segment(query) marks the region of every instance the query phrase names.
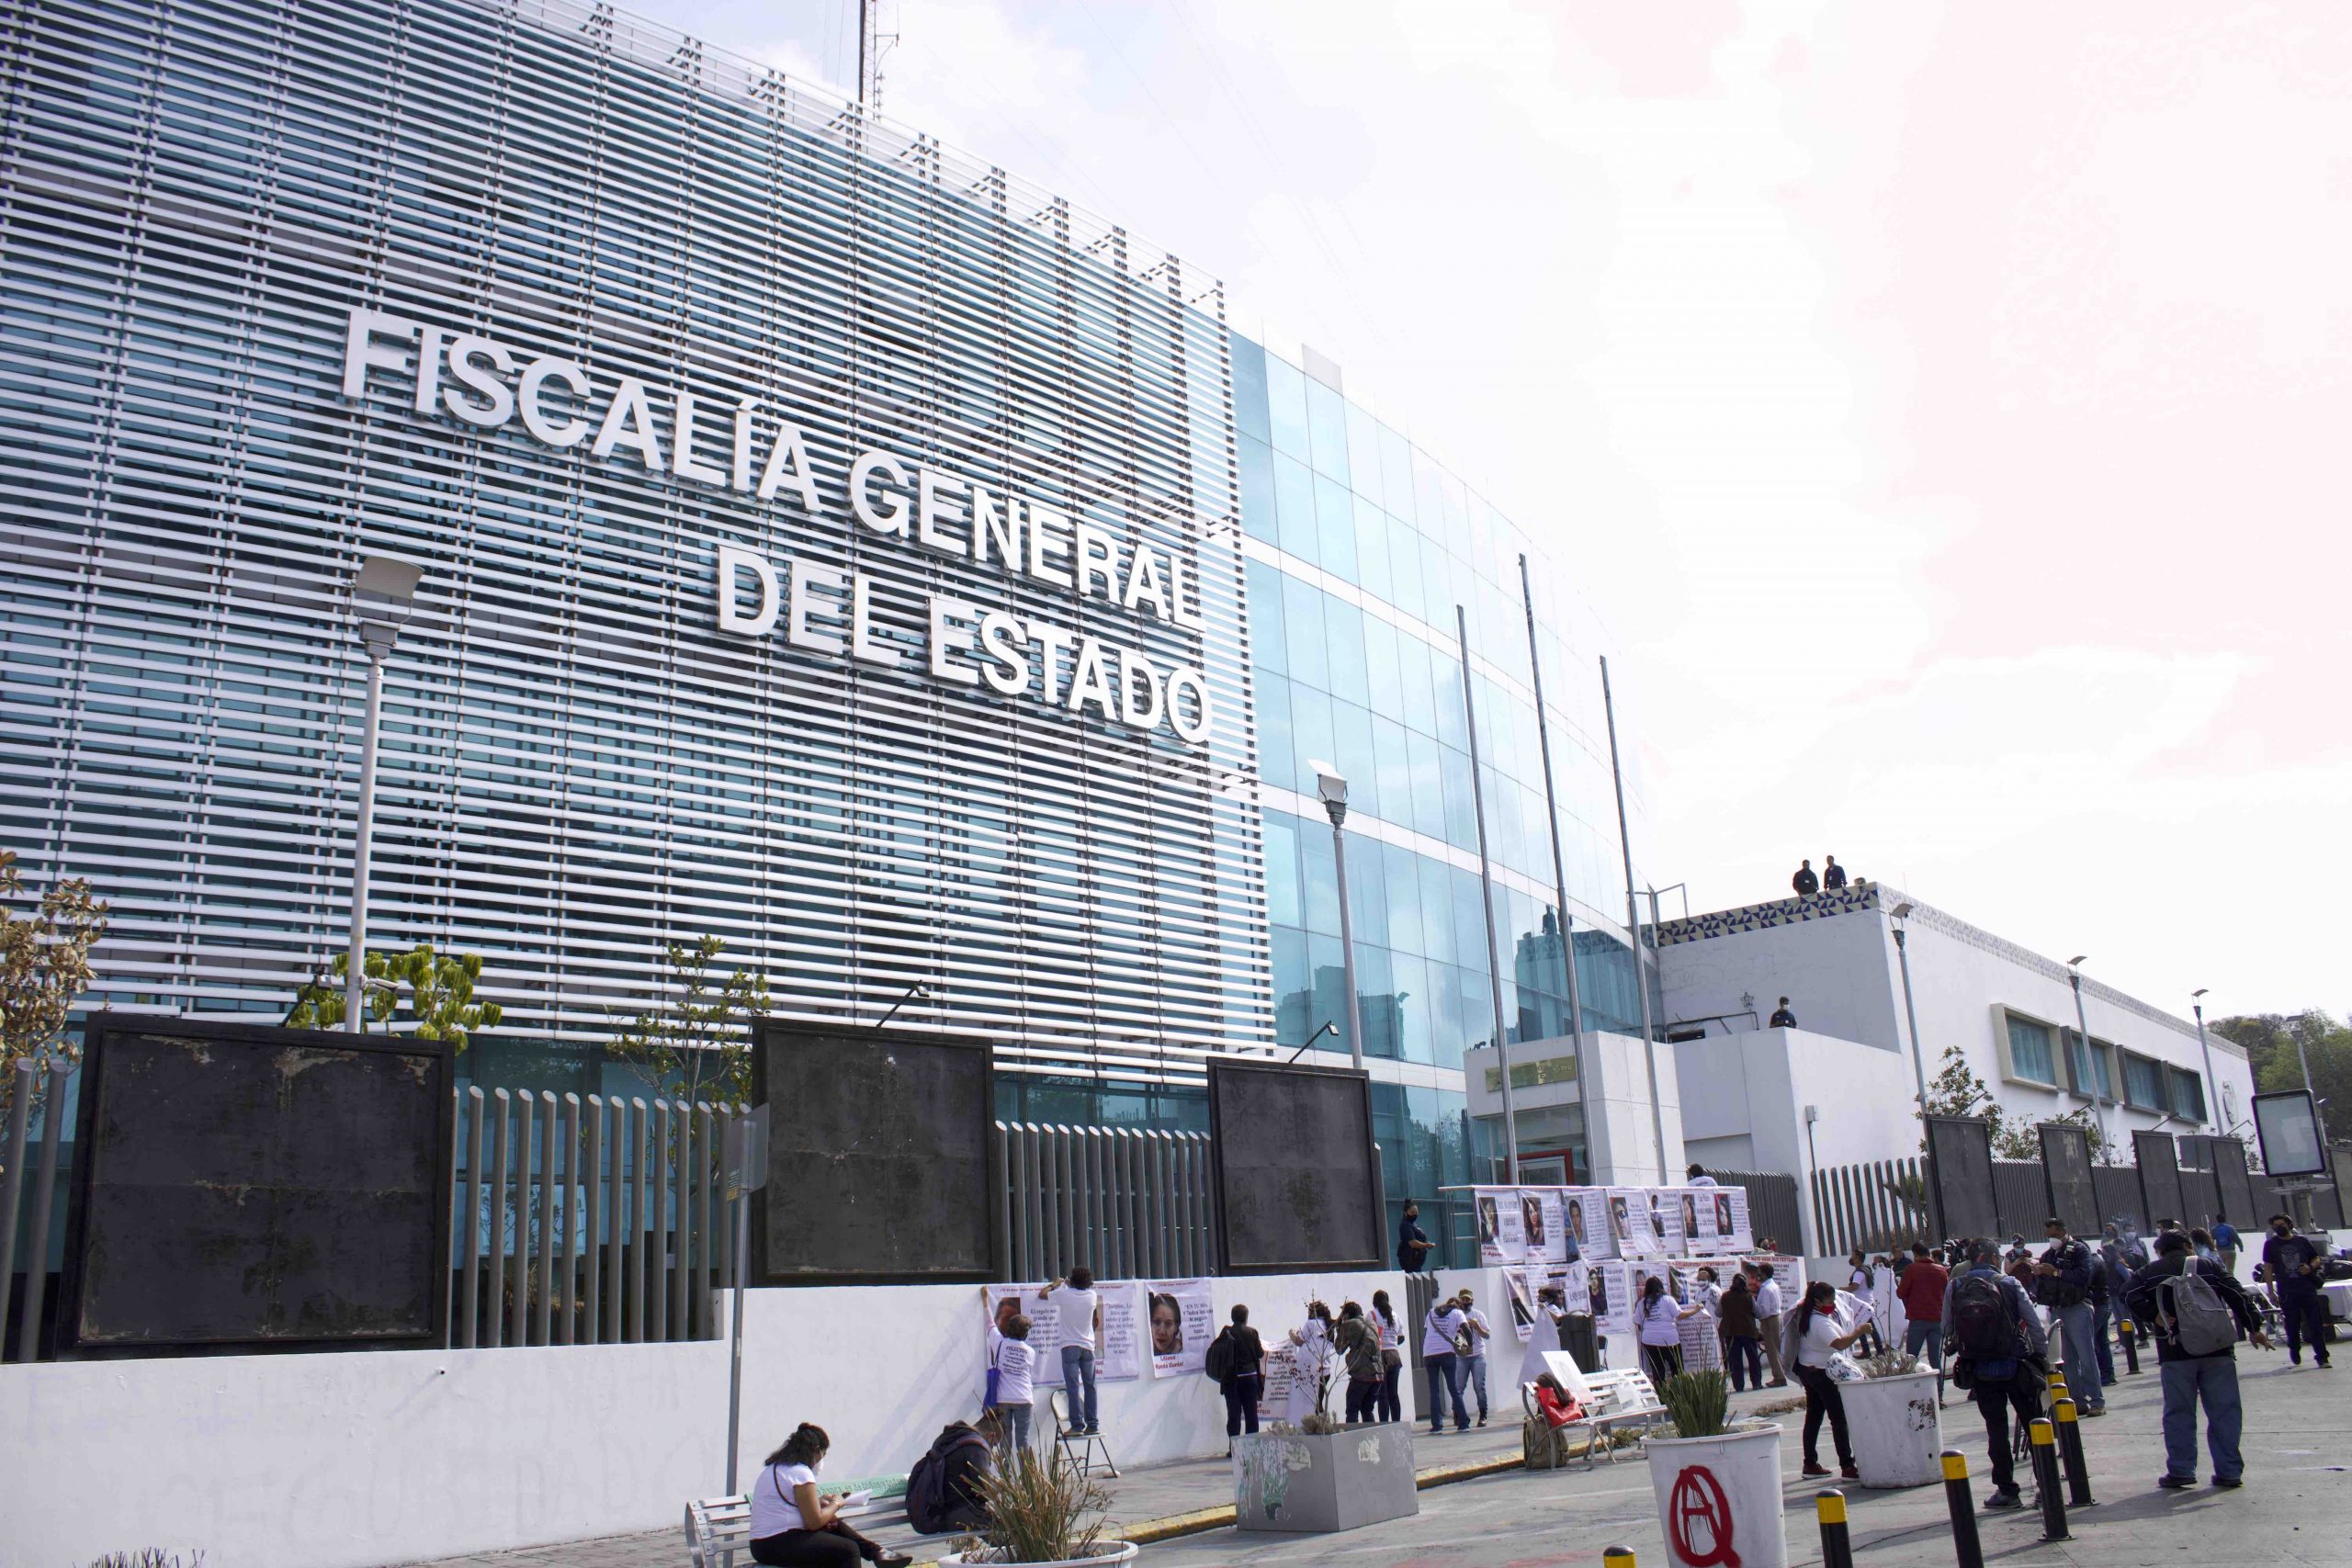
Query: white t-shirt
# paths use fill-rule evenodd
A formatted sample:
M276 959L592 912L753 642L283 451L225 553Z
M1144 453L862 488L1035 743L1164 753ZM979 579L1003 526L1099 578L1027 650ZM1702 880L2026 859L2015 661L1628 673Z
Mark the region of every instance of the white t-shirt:
M1027 1340L1012 1338L992 1330L990 1343L991 1360L999 1374L998 1397L1001 1405L1031 1404L1035 1399L1033 1376L1036 1352Z
M1466 1322L1477 1325L1473 1329L1471 1337L1473 1357L1485 1356L1490 1344L1491 1325L1481 1309L1473 1306L1464 1314Z
M762 1540L791 1530L808 1528L793 1495L797 1484L816 1483L815 1471L805 1465L773 1464L763 1468L751 1491L750 1532L752 1540Z
M1455 1336L1460 1332L1464 1320L1458 1309L1450 1308L1442 1313L1433 1308L1425 1317L1423 1355L1453 1354L1456 1350Z
M1636 1303L1635 1312L1639 1340L1644 1346L1663 1347L1679 1345L1679 1305L1671 1295L1662 1293L1653 1300L1645 1298Z
M1815 1312L1809 1320L1804 1336L1798 1346L1797 1360L1800 1365L1826 1369L1835 1349L1833 1341L1849 1332L1849 1326L1842 1314L1833 1310L1827 1313Z
M1379 1348L1384 1350L1397 1348L1401 1346L1401 1327L1386 1319L1375 1309L1368 1314L1377 1332Z
M1082 1290L1073 1287L1065 1287L1054 1292L1053 1298L1059 1305L1059 1344L1064 1347L1096 1350L1095 1323L1100 1293L1093 1289Z
M1867 1307L1873 1304L1873 1280L1871 1270L1865 1267L1852 1269L1849 1280L1849 1292Z
M1698 1176L1690 1178L1687 1184L1694 1188L1711 1188L1719 1185L1713 1177L1702 1173Z
M1760 1319L1780 1314L1783 1309L1781 1291L1777 1279L1760 1281L1756 1290L1756 1313Z

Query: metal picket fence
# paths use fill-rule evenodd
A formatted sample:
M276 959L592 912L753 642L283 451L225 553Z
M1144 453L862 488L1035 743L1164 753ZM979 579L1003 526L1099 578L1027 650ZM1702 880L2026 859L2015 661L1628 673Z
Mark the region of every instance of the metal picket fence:
M1798 1189L1796 1178L1787 1173L1746 1171L1710 1168L1708 1173L1720 1186L1743 1188L1747 1191L1751 1232L1760 1246L1766 1237L1783 1247L1802 1247L1804 1229L1797 1200Z
M5 1144L0 1144L6 1174L0 1174L0 1359L34 1360L43 1351L43 1320L51 1312L48 1260L58 1204L61 1152L73 1066L56 1066L42 1075L29 1060L14 1064ZM40 1130L37 1154L30 1145L31 1129L37 1122ZM8 1332L11 1311L18 1316L13 1333ZM21 1288L15 1278L20 1266L26 1277ZM26 1235L19 1252L20 1218Z
M1055 1279L1083 1263L1102 1279L1199 1277L1211 1273L1216 1254L1209 1137L1204 1134L995 1122L1004 1178L999 1218L1008 1241L1006 1280Z
M1812 1183L1818 1256L1843 1256L1856 1250L1885 1253L1928 1234L1925 1161L1917 1156L1815 1169Z

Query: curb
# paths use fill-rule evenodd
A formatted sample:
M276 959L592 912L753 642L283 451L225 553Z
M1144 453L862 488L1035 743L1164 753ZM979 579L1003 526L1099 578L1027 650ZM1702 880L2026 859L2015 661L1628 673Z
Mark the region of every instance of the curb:
M1232 1504L1218 1506L1115 1527L1117 1538L1142 1545L1234 1526L1238 1513ZM1510 1454L1416 1471L1416 1489L1421 1490L1516 1470L1523 1467L1523 1456Z

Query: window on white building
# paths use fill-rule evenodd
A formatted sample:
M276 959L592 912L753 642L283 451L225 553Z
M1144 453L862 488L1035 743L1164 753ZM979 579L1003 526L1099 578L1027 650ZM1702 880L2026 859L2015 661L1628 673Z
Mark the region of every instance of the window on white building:
M2153 1111L2164 1111L2171 1108L2170 1098L2166 1090L2163 1064L2124 1051L2121 1057L2125 1102L2132 1107Z
M2175 1067L2168 1069L2171 1111L2177 1116L2191 1122L2200 1122L2206 1120L2204 1086L2200 1076L2193 1072Z
M2111 1064L2113 1047L2109 1043L2092 1039L2086 1052L2081 1033L2070 1029L2063 1032L2069 1071L2068 1086L2075 1093L2111 1100L2114 1096Z
M2007 1019L2011 1075L2019 1078L2055 1086L2057 1082L2053 1055L2053 1032L2050 1026L2011 1013Z

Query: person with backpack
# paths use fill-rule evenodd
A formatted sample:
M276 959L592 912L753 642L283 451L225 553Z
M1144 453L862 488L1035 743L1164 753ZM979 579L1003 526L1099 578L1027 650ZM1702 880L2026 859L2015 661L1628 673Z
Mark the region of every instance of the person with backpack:
M917 1460L909 1475L906 1497L909 1522L918 1533L928 1535L978 1531L988 1527L991 1517L983 1484L994 1471L994 1456L1001 1435L993 1411L983 1415L978 1426L957 1420L943 1429L927 1452Z
M1374 1292L1371 1317L1379 1339L1383 1372L1376 1418L1385 1424L1402 1421L1400 1385L1402 1365L1401 1329L1385 1289Z
M1379 1336L1358 1302L1344 1302L1336 1328L1336 1346L1344 1361L1348 1381L1344 1410L1345 1422L1350 1425L1376 1421L1382 1374Z
M2270 1218L2271 1235L2265 1240L2263 1251L2263 1280L2269 1285L2279 1310L2291 1364L2301 1366L2303 1340L2309 1340L2317 1368L2327 1369L2331 1365L2321 1283L2324 1255L2318 1244L2295 1232L2291 1219L2282 1213Z
M1035 1393L1033 1383L1037 1354L1028 1341L1033 1325L1029 1318L1016 1311L1004 1317L1001 1328L992 1323L989 1331L989 1378L983 1405L998 1417L998 1428L1007 1452L1018 1452L1027 1449Z
M1249 1325L1249 1307L1237 1303L1231 1310L1231 1321L1211 1343L1204 1354L1204 1372L1219 1385L1227 1409L1227 1458L1231 1457L1231 1440L1245 1431L1253 1435L1259 1430L1259 1407L1263 1381L1264 1350L1257 1331Z
M2188 1236L2170 1230L2158 1237L2156 1260L2132 1276L2124 1292L2134 1316L2154 1326L2162 1387L2166 1469L2157 1484L2166 1490L2185 1489L2196 1483L2196 1410L2202 1400L2215 1486L2232 1490L2242 1484L2244 1462L2240 1448L2243 1415L2233 1351L2241 1328L2257 1348L2268 1347L2256 1310L2242 1286L2215 1262L2195 1257Z
M2105 1416L2104 1389L2096 1373L2095 1330L2096 1314L2091 1301L2092 1254L2086 1245L2071 1235L2063 1220L2053 1215L2045 1221L2047 1246L2031 1268L2031 1287L2035 1300L2049 1309L2060 1330L2061 1360L2080 1415L2087 1418Z
M2011 1415L2027 1423L2040 1416L2047 1344L2044 1329L2020 1282L2001 1271L2001 1249L1996 1242L1985 1238L1973 1247L1967 1270L1950 1282L1940 1313L1946 1355L1952 1360L1951 1382L1978 1405L1986 1428L1989 1463L1995 1490L1984 1506L2000 1512L2022 1507L2011 1438Z
M1430 1411L1432 1436L1443 1433L1443 1409L1441 1403L1441 1388L1450 1396L1456 1432L1468 1431L1470 1424L1462 1386L1461 1363L1467 1326L1457 1296L1438 1299L1423 1318L1423 1354L1428 1377Z

